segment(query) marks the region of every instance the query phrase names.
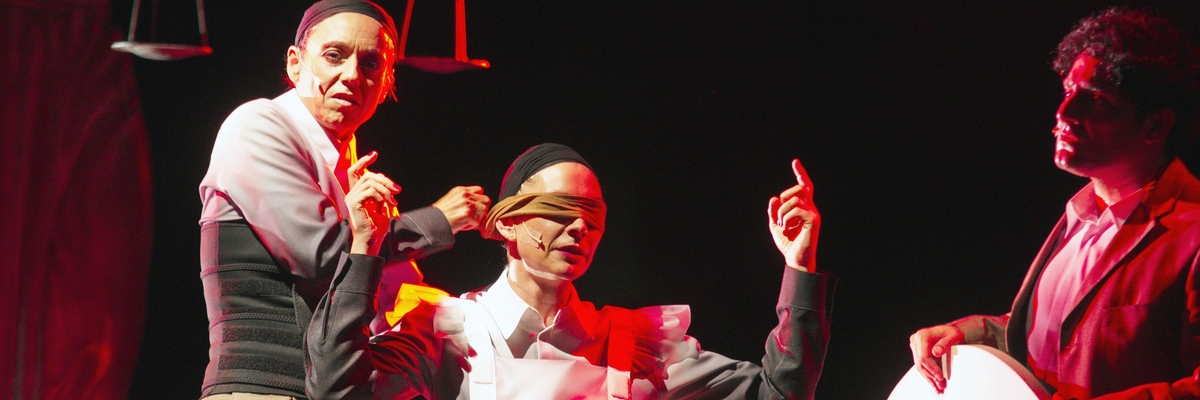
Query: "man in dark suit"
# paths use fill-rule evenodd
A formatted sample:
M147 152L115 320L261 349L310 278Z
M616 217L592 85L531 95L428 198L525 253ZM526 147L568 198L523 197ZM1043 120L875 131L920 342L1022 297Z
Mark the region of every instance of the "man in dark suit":
M1060 42L1054 67L1063 77L1064 98L1056 115L1054 162L1059 168L1092 181L1067 203L1065 212L1031 266L1009 313L1001 316L973 316L918 331L909 340L918 370L941 392L947 383L936 360L957 343L980 343L998 347L1026 365L1043 383L1057 391L1055 398L1087 399L1091 398L1200 399L1200 194L1200 183L1174 155L1194 131L1200 61L1196 47L1165 19L1144 11L1115 8L1085 19Z

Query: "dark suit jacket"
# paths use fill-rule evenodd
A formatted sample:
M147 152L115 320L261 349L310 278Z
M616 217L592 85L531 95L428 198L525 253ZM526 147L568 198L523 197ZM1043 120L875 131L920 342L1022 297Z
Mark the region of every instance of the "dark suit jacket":
M1116 399L1200 399L1200 229L1200 183L1177 158L1168 167L1151 189L1146 199L1131 215L1099 258L1097 266L1106 272L1098 278L1083 282L1084 297L1068 311L1061 330L1057 398L1087 399L1099 396ZM1003 316L971 316L951 323L965 332L967 342L992 344L1022 362L1028 362L1027 339L1032 315L1031 300L1044 267L1067 239L1065 215L1058 223L1031 266L1009 313ZM1083 191L1092 192L1090 184Z

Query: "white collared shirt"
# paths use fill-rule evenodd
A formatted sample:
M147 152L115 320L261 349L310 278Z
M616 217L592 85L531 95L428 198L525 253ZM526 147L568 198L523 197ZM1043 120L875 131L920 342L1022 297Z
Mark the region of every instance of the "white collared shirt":
M547 327L541 315L524 301L513 289L507 270L485 292L481 292L476 301L487 308L516 358L547 359L576 359L571 353L582 342L592 338L582 324L580 313L590 311L579 309L582 305L573 286L568 289L567 300L563 308L556 312L553 323Z
M1056 374L1060 349L1061 328L1063 321L1084 294L1084 283L1096 279L1090 274L1103 273L1098 267L1099 258L1109 246L1120 228L1140 203L1145 191L1139 190L1126 196L1100 212L1093 189L1090 185L1073 197L1066 205L1067 224L1066 229L1067 241L1047 264L1037 285L1034 297L1034 315L1028 339L1029 354L1035 369Z

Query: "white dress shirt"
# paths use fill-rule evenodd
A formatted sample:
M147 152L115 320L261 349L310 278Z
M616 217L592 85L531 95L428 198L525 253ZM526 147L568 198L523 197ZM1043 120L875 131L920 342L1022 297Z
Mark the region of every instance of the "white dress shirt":
M1034 315L1029 336L1029 352L1033 369L1056 375L1063 334L1060 327L1067 315L1081 299L1083 283L1098 278L1088 276L1101 270L1095 268L1097 260L1108 247L1118 230L1140 203L1145 191L1138 190L1101 211L1094 191L1084 190L1073 197L1066 205L1067 227L1067 241L1047 264L1038 283L1034 297Z

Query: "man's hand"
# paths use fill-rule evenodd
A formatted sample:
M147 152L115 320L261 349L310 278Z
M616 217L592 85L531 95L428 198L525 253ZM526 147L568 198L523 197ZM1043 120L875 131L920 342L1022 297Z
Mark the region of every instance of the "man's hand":
M450 224L453 234L466 230L476 229L485 216L490 205L490 198L485 195L482 188L478 186L459 186L453 188L445 195L432 205L443 212Z
M912 352L914 364L922 375L935 389L938 393L942 393L946 387L946 378L940 365L941 357L947 353L951 346L964 342L964 335L962 331L950 325L939 325L919 330L910 337L910 348Z
M798 184L784 191L779 196L770 198L768 206L769 229L778 248L783 255L788 266L803 271L816 272L815 254L820 226L820 216L813 202L813 185L799 160L795 159L791 164Z
M373 163L377 158L377 153L373 152L359 160L348 169L350 189L344 198L350 213L349 217L352 234L351 253L360 254L377 255L385 235L390 217L389 211L396 206L394 195L400 192L400 188L384 175L367 171L366 167Z

